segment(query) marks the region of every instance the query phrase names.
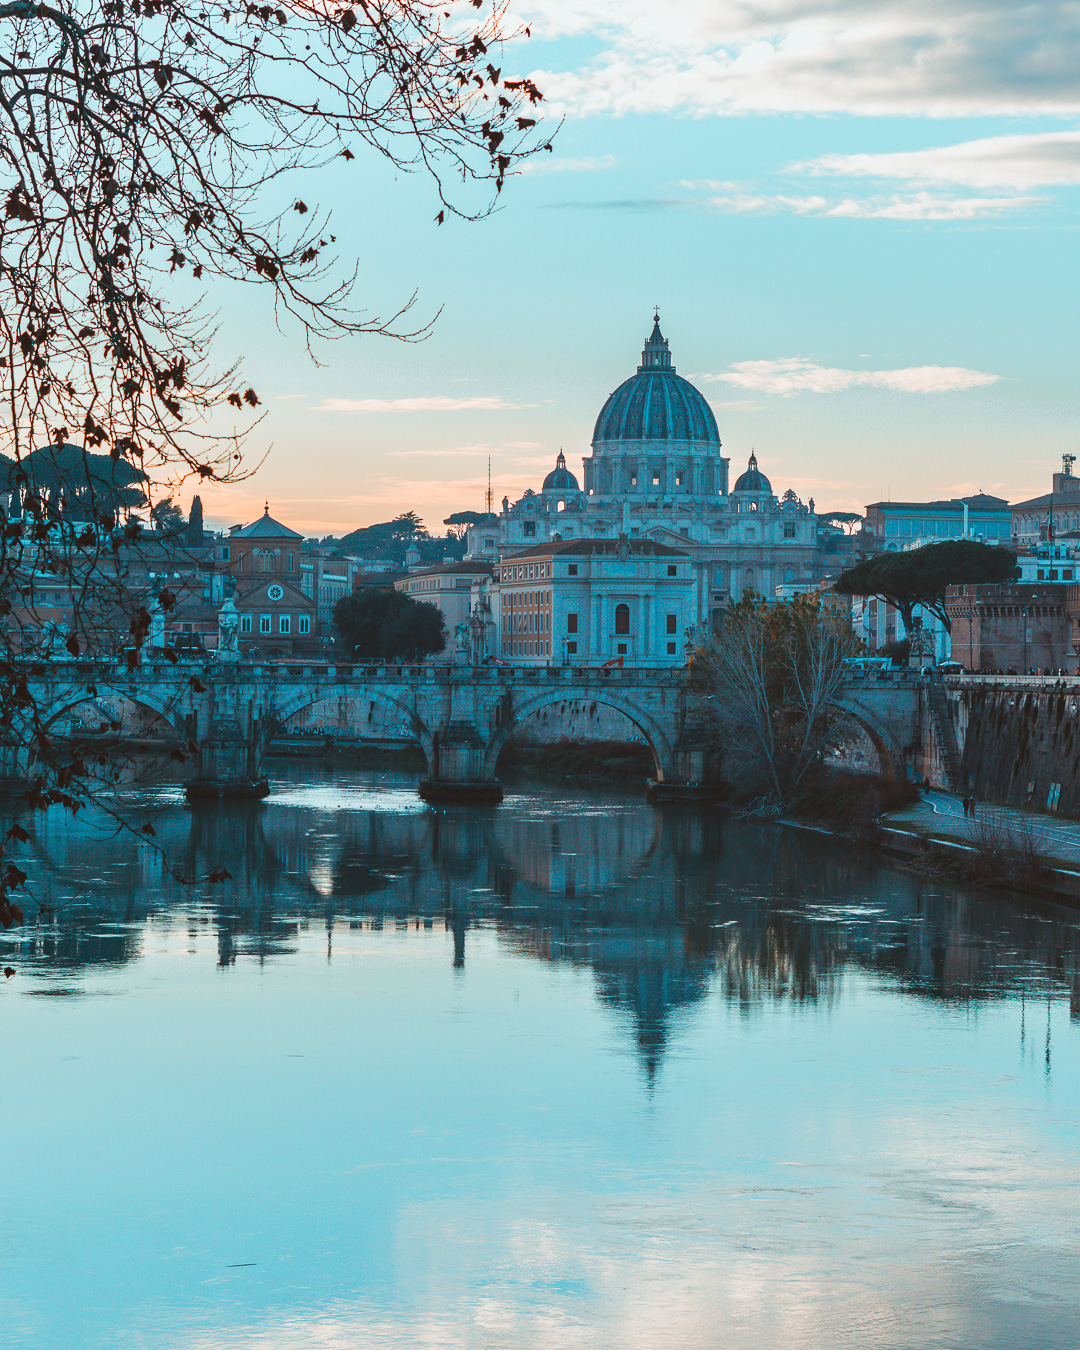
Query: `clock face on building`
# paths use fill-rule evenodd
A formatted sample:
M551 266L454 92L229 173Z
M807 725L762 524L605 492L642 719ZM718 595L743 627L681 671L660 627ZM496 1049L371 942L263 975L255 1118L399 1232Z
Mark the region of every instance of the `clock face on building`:
M283 597L284 593L282 586L276 583L268 587L267 594L268 598L272 601L278 601Z

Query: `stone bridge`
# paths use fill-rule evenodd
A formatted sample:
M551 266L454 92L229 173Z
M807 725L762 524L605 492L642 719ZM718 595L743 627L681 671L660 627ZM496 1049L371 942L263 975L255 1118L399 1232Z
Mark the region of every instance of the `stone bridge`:
M534 713L560 702L598 703L621 713L638 729L652 754L658 783L696 786L717 780L720 755L690 716L683 672L674 668L351 665L232 665L213 663L147 665L130 672L119 665L44 664L27 667L29 686L44 725L60 727L79 705L114 698L130 701L151 713L157 733L190 747L188 796L263 795L267 789L261 763L271 740L289 731L291 720L319 703L341 700L364 701L383 710L409 731L428 761L420 792L430 798L498 799L501 794L494 772L501 750L517 728ZM867 732L888 775L903 776L918 765L925 682L915 673L895 672L883 679L874 673L848 682L838 703ZM5 777L23 777L30 766L12 761L19 751L9 748Z

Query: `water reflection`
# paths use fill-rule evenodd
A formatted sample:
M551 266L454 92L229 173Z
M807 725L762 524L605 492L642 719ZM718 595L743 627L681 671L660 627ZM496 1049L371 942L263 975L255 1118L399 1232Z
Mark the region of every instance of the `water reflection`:
M192 934L211 929L222 968L248 958L263 962L295 954L301 933L321 924L332 960L334 928L440 927L452 935L452 966L467 971L471 931L492 929L508 951L591 971L597 998L617 1015L634 1044L646 1082L654 1084L675 1026L713 990L748 1018L772 1001L826 1005L838 998L846 970L867 969L892 977L902 989L925 998L973 1002L1005 994L1068 990L1073 1017L1080 1015L1077 923L1072 912L920 879L870 855L813 835L726 818L713 809L676 805L651 811L632 798L562 795L534 788L491 810L423 807L408 782L382 777L283 783L269 805L187 808L173 789L127 799L128 819L153 823L153 843L104 819L42 818L25 851L40 921L8 939L26 974L67 986L82 971L139 961L148 920L181 916ZM219 886L201 880L224 861L232 878Z
M19 974L3 984L9 1185L0 1244L0 1339L23 1350L227 1350L400 1350L428 1344L463 1350L683 1350L879 1350L922 1345L1063 1347L1077 1344L1080 1225L1071 1189L1080 1161L1080 1085L1069 1069L1076 1059L1077 915L927 881L822 838L609 795L524 790L490 812L424 808L408 782L356 777L280 783L268 805L189 811L175 791L132 797L129 820L155 828L153 841L99 819L45 817L23 851L42 917L2 942ZM223 863L233 879L209 886L204 877Z

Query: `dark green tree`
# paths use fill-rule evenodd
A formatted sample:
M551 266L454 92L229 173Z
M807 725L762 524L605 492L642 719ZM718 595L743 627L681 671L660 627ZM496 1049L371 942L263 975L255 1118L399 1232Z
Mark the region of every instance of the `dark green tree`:
M353 657L385 659L423 657L443 651L446 641L446 629L443 615L437 607L392 589L379 587L360 591L336 601L333 611L334 624L343 644Z
M184 528L187 523L182 510L170 496L158 501L151 509L151 518L155 529L164 534L175 534Z
M477 524L489 518L485 515L471 510L454 512L442 522L449 527L448 533L450 538L460 540L465 538L470 525Z
M863 523L864 517L855 512L841 511L836 511L819 515L819 519L844 529L847 534L853 534L856 527Z
M1016 554L1009 549L964 539L929 544L911 551L881 554L864 560L841 574L832 588L839 593L854 596L875 596L894 605L901 614L907 633L913 632L913 611L918 605L941 620L948 632L952 630L944 605L946 588L953 585L998 584L1016 579Z

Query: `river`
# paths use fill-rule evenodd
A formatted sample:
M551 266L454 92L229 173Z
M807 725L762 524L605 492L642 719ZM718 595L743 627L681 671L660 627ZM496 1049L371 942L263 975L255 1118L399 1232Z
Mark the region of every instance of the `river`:
M1080 1345L1080 945L1075 912L917 877L874 854L807 833L726 818L714 808L649 807L636 795L520 784L495 809L427 808L405 777L285 768L265 805L190 810L173 787L130 793L123 814L156 832L139 838L100 815L42 817L21 853L41 919L3 936L4 1122L3 1222L0 1226L0 1343L22 1350L489 1350L817 1350L856 1347L1063 1347ZM200 880L223 864L231 880Z

